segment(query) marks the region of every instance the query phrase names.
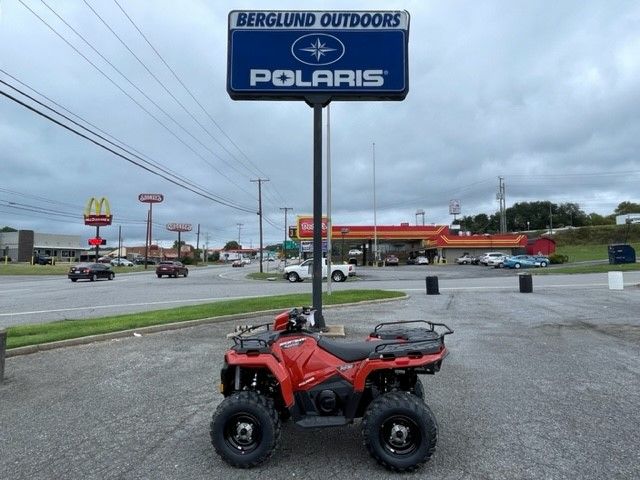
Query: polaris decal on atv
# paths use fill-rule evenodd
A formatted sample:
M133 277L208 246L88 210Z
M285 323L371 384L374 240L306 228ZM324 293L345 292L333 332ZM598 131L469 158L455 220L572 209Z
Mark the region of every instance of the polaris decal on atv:
M298 347L304 343L306 339L302 338L285 342L281 343L280 346L281 349L287 349L291 348Z
M354 364L345 364L338 367L336 368L341 372L343 372L352 369L354 366Z

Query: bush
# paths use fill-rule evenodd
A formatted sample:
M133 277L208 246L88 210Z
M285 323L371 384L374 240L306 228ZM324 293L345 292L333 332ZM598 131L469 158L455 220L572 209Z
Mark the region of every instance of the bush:
M559 253L555 253L550 255L549 256L549 261L553 264L561 264L566 263L569 261L569 257L567 255L557 254Z

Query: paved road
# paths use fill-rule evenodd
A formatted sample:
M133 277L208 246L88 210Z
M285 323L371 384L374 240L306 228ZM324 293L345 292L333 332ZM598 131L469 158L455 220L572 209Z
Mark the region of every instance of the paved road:
M224 266L191 269L188 278L156 278L153 271L118 275L114 281L82 282L72 283L62 276L20 277L0 276L0 328L11 325L68 319L80 319L122 313L130 313L239 297L311 292L311 282L291 284L283 280L274 282L246 280L247 272L258 270L256 264L241 269ZM492 291L518 289L517 271L474 266L439 265L435 266L408 266L381 268L358 268L358 279L333 285L334 290L361 288L395 289L410 292L425 292L425 275L438 275L441 291L460 290ZM578 288L607 285L607 274L562 276L535 276L533 288ZM640 283L640 272L627 272L624 281L629 285Z
M344 323L349 337L362 338L377 321L423 318L445 321L457 332L446 339L451 352L439 374L423 378L428 402L439 422L439 446L432 460L419 472L401 477L409 479L640 479L640 417L637 412L640 401L640 287L611 292L599 285L574 288L535 288L531 295L503 289L497 295L450 289L435 297L414 291L408 300L386 304L326 310L328 323ZM223 336L234 327L230 322L8 358L5 384L0 385L0 471L5 479L244 479L248 478L291 479L380 479L398 478L374 464L362 445L359 426L308 432L286 425L280 448L268 464L249 472L229 468L211 450L207 431L210 418L221 397L216 388L223 353L229 342Z

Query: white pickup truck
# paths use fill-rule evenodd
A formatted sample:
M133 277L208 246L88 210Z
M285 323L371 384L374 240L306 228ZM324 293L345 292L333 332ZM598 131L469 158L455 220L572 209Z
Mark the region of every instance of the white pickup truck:
M308 259L298 265L287 266L284 270L284 278L291 282L300 282L306 279L312 278L313 264L313 259ZM332 263L331 268L331 279L335 282L344 282L350 276L354 276L356 273L354 264L336 264ZM322 277L327 278L327 262L326 258L322 258L323 266Z

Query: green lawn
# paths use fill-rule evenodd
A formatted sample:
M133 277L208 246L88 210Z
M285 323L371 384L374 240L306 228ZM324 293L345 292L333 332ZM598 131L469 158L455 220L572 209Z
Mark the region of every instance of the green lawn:
M567 245L558 247L556 253L560 254L567 255L570 263L593 260L608 260L608 251L607 249L608 245L598 245L590 244L588 245ZM632 247L636 250L637 255L640 255L640 243L631 243Z
M594 273L603 273L611 271L633 271L640 270L640 263L612 265L607 263L605 264L599 264L575 265L567 264L549 269L536 269L533 273L537 275L560 274L571 274Z
M15 326L7 328L7 349L13 348L124 330L184 321L217 317L234 314L246 314L259 311L291 308L295 306L308 305L312 304L311 293L219 301L213 303L123 315L105 317L83 320L68 320L46 323ZM323 294L323 305L333 305L351 303L368 300L387 299L404 297L405 293L380 290L351 290L335 292L330 296Z

